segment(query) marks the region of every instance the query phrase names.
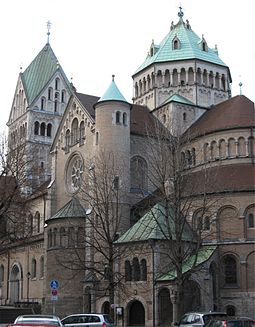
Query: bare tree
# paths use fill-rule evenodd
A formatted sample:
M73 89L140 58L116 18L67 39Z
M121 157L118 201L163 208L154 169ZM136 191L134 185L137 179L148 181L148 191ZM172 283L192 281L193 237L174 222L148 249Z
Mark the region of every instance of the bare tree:
M114 243L119 236L121 232L129 226L128 216L127 191L128 187L125 175L126 167L126 163L122 162L120 157L116 158L113 152L101 151L95 157L88 159L84 165L83 178L78 195L79 202L86 208L85 229L83 236L79 235L79 246L72 249L72 254L64 257L58 258L60 264L70 270L77 271L84 271L84 284L89 286L93 293L91 299L93 303L99 298L103 297L108 299L110 305L110 314L114 318L114 309L113 305L116 301L117 288L122 288L124 275L123 277L119 270L119 261L121 257L121 251L125 250L116 249ZM83 253L79 250L83 247Z
M210 237L212 230L209 226L213 222L218 205L219 199L212 198L210 195L210 186L216 184L217 170L212 174L209 167L205 165L200 167L198 172L195 168L196 161L199 156L192 147L192 137L186 133L180 136L174 136L158 122L154 131L149 131L146 151L148 162L148 182L155 191L152 200L150 213L156 222L161 233L165 246L161 248L161 257L165 258L161 264L157 271L157 277L162 276L171 271L175 274L174 284L174 289L171 295L173 306L173 322L178 322L183 309L181 298L183 294L185 283L196 269L198 254L204 239ZM190 267L189 271L183 271L183 265L190 259ZM154 205L159 202L161 205Z
M0 151L0 228L0 242L4 243L18 239L23 238L23 239L28 237L31 231L31 223L28 219L31 207L27 190L31 188L27 177L29 169L31 166L32 158L30 162L27 156L25 144L17 144L11 148L9 147L6 139L3 134L1 138Z

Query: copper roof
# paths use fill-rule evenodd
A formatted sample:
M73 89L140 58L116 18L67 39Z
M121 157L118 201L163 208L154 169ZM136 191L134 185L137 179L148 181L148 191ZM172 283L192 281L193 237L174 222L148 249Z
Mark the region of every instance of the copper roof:
M251 163L244 163L242 164L225 165L213 167L208 168L207 173L204 171L198 171L186 176L185 183L186 187L185 189L187 193L194 195L203 193L205 191L208 193L216 193L223 192L227 193L234 192L255 192L255 165Z
M187 130L185 134L189 133L192 136L199 136L218 131L227 129L247 127L255 126L255 116L254 103L246 97L242 95L238 95L223 102L217 105L212 107L206 112Z

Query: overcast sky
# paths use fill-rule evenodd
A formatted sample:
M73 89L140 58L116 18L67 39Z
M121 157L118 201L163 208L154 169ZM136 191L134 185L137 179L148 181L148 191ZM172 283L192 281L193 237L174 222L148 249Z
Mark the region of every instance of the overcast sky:
M133 91L131 76L145 59L152 40L158 45L168 32L172 21L177 24L180 1L172 0L59 0L9 0L0 2L0 12L1 49L0 53L1 65L1 106L0 131L4 130L10 111L20 67L24 70L47 42L47 31L46 24L49 19L52 24L50 32L50 43L68 78L72 78L78 92L100 96L105 92L111 81L111 75L115 74L115 82L126 99L131 102ZM203 34L210 48L217 44L220 58L229 66L232 77L232 96L240 93L239 82L243 82L242 93L255 102L255 85L254 81L255 69L255 0L232 1L228 0L182 0L181 4L184 14L184 20L188 19L193 30L199 37Z

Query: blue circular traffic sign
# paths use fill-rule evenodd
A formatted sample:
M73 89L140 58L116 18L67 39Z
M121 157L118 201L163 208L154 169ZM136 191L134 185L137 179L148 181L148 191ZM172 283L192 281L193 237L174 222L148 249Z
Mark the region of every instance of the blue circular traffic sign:
M50 283L50 287L53 289L58 289L59 285L59 282L56 280L52 280Z

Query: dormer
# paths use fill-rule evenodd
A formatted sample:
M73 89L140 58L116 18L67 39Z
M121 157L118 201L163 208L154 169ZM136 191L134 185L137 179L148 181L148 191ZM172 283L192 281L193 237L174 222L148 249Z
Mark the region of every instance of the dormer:
M154 44L154 40L152 40L152 44L151 44L149 52L149 56L152 57L156 54L159 48L159 46Z
M176 34L172 41L172 48L173 50L177 50L181 48L181 43L178 37L177 38Z
M203 35L202 34L202 39L201 40L198 44L200 49L203 51L208 52L208 46L206 40L205 40Z

